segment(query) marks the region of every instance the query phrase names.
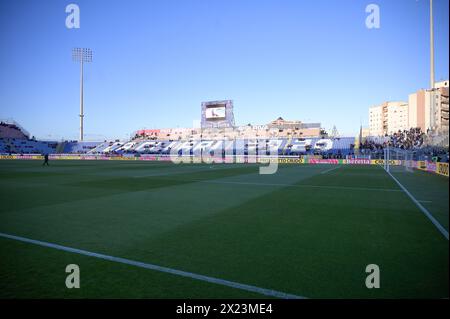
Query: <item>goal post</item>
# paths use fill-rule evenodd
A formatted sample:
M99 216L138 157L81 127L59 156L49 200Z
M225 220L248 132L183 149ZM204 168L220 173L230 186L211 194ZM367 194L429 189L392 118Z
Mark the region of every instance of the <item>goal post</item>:
M384 155L383 160L384 168L388 173L389 171L389 164L388 166L389 160L389 147L385 147L387 148L384 148Z
M405 170L409 172L413 172L414 164L414 152L410 151L407 151L405 155L404 166L405 166Z
M410 150L398 149L390 147L386 147L384 155L385 153L384 167L387 172L391 172L393 169L397 172L413 172L414 164L414 152Z

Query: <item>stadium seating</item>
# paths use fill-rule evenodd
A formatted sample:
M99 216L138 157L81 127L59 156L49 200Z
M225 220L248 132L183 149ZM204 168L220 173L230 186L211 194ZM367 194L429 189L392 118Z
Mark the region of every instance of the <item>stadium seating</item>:
M22 139L8 138L0 138L0 153L5 153L28 154L51 154L56 152L56 148L58 143L53 141L39 141Z
M41 154L46 153L50 154L56 152L57 145L58 143L54 141L38 141L30 137L29 133L22 128L19 124L13 121L0 121L0 153L7 154L13 153L18 154Z
M426 134L422 132L420 128L412 128L410 129L396 132L390 135L382 136L370 136L366 137L364 142L360 146L361 149L369 149L373 150L377 149L381 149L387 146L402 149L419 149L425 146Z
M100 142L84 142L70 141L72 142L68 142L64 143L64 147L62 151L62 153L87 153L90 151L94 149L102 143Z
M174 153L187 155L200 153L221 154L223 149L228 154L240 154L244 155L251 154L269 154L273 155L278 154L292 155L313 154L348 155L353 152L354 137L345 137L341 138L299 138L295 139L283 138L243 139L230 140L224 139L214 140L210 139L173 141L167 140L139 139L130 141L126 143L115 142L103 143L99 145L89 153L99 154L106 153L126 154L128 153L147 154L165 154Z
M0 126L1 131L0 138L0 153L21 153L26 154L41 153L108 154L180 154L188 155L193 154L202 154L220 155L224 150L227 154L250 155L306 155L311 154L348 155L353 153L354 137L333 138L305 137L299 136L295 130L284 130L262 129L257 127L247 126L214 130L188 129L170 129L167 134L151 134L150 136L138 134L131 140L127 142L114 141L106 142L85 142L71 141L59 142L37 141L28 137L21 127L15 124L7 124L2 122Z

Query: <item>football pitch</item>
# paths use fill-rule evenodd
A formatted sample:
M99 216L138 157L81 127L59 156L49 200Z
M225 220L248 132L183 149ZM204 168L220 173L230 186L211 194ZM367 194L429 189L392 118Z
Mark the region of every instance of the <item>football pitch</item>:
M280 165L275 175L260 175L256 164L179 164L138 161L51 161L49 167L43 167L40 161L1 160L0 168L0 298L281 298L285 297L326 298L448 298L449 242L414 202L379 165L326 165L290 164ZM449 200L448 178L420 171L408 172L396 167L392 173L410 193L448 232ZM80 270L80 289L68 289L65 284L68 264L77 264ZM380 289L366 288L366 265L377 264L380 271Z

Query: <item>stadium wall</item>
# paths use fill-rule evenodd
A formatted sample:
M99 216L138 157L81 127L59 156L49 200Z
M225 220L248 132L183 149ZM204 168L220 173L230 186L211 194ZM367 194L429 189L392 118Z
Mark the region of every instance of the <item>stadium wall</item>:
M426 161L418 161L415 163L415 167L420 170L438 174L444 176L449 177L449 163L432 162Z
M158 155L142 155L138 156L122 155L113 155L75 154L53 154L49 155L49 160L126 160L161 161L171 161L179 163L262 163L277 162L281 164L287 163L300 164L345 164L362 165L381 164L383 160L357 159L324 159L320 156L260 156L244 155L226 156L223 158L219 156L210 156L204 155L203 157L195 156L180 156ZM35 160L43 160L44 156L36 154L37 155L0 155L0 159ZM402 161L390 160L391 165L400 165Z

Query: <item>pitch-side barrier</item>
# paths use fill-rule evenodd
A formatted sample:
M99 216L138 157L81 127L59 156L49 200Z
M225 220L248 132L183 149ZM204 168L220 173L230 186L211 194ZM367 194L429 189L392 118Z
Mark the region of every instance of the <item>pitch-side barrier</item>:
M253 155L228 155L224 157L210 156L191 156L187 155L181 156L143 154L139 156L129 155L114 155L92 154L49 154L49 160L106 160L129 161L162 161L167 162L172 161L178 163L249 163L262 164L272 162L277 162L280 164L317 164L352 165L384 165L384 159L370 159L366 158L360 159L356 158L340 159L327 159L320 156L273 156L263 155L259 156ZM413 161L413 167L420 170L431 172L449 177L449 164L429 161ZM0 155L0 160L43 160L43 156L39 154L13 154L9 155ZM402 160L389 160L389 165L402 165Z

